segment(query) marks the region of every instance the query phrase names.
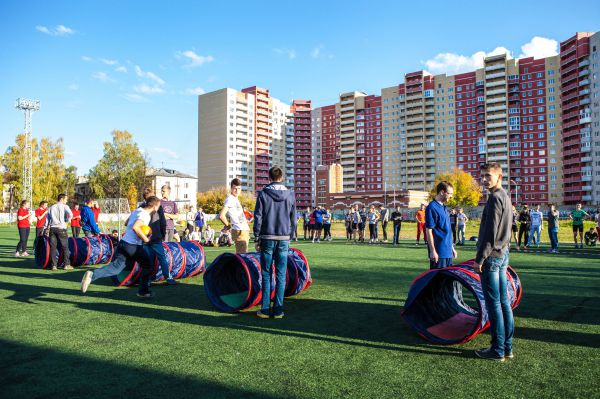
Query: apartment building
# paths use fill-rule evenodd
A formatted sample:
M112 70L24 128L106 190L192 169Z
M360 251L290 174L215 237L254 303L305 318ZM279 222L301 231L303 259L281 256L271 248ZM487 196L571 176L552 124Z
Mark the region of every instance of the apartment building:
M241 179L245 191L254 192L261 189L269 182L268 171L271 166L280 166L286 175L286 180L290 178L287 174L292 171L293 163L291 155L294 143L290 125L290 106L277 99L271 97L268 90L254 86L239 91L227 88L200 95L198 102L198 191L206 191L214 187L228 185L231 179L237 177Z
M311 133L312 127L312 109L310 100L294 100L291 108L294 118L294 188L296 196L296 202L298 207L311 206L313 197L314 190L313 185L315 169L313 162L313 137Z
M591 203L600 205L600 79L599 81L600 70L599 66L600 60L600 33L596 33L590 37L590 48L589 63L588 67L590 71L591 80L590 85L590 93L588 98L591 100L591 113L592 119L590 137L591 141L592 167L592 198Z

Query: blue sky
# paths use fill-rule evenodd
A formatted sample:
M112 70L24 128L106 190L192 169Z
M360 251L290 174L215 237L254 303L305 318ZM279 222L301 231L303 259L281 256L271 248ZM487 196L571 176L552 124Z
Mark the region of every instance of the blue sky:
M33 118L34 135L65 139L66 163L78 166L78 174L85 174L102 155L102 142L109 140L112 129L129 129L142 149L148 152L154 165L174 168L197 175L197 94L226 87L241 88L256 85L268 88L274 97L290 102L293 98L312 99L316 106L334 103L341 92L355 90L378 94L381 88L401 83L404 73L424 69L437 73L445 71L452 73L472 68L485 53L506 49L516 57L523 55L544 55L555 50L556 44L579 31L596 31L600 29L600 2L588 2L574 10L563 1L526 2L504 1L498 9L481 2L310 1L296 2L241 1L218 2L182 1L23 1L5 0L0 3L0 150L4 151L23 128L23 115L13 108L17 97L41 99L42 108Z

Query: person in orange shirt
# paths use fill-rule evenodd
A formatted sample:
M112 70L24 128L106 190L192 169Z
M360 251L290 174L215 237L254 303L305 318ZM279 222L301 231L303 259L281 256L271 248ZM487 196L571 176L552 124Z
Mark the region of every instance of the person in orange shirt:
M79 204L75 203L73 208L72 211L73 216L71 220L71 225L72 235L75 239L79 236L81 229L80 220L81 222L81 212L79 209Z
M420 209L416 212L417 230L416 244L415 245L419 246L421 234L423 235L423 238L426 245L427 243L427 238L425 232L425 205L421 203Z

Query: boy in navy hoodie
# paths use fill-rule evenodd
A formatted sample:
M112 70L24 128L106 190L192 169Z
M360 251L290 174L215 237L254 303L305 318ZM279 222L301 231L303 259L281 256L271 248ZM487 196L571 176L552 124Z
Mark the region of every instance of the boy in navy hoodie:
M258 193L254 214L254 234L256 241L256 250L260 252L262 275L262 308L256 313L259 318L267 318L271 315L275 318L283 318L283 300L286 280L287 260L290 236L296 227L296 209L294 192L289 190L282 184L283 174L279 167L273 167L268 171L271 183ZM272 275L272 263L276 272L276 293L272 313L270 307L270 298Z

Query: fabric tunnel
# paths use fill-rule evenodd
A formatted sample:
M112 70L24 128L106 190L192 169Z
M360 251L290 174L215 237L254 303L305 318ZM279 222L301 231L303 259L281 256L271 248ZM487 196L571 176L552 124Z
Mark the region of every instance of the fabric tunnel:
M488 311L485 304L480 275L474 271L475 260L469 260L452 267L428 270L417 277L411 285L402 313L404 320L420 335L428 341L439 344L457 344L467 342L489 327ZM507 281L509 301L513 309L519 304L522 293L521 283L515 271L509 266L507 270Z
M217 309L227 312L235 312L245 310L259 305L262 299L262 276L260 262L260 252L242 254L224 253L220 255L208 266L204 275L204 287L209 300ZM313 283L308 262L303 253L294 248L288 250L285 297L299 294L308 288ZM275 292L275 273L273 273L272 289L270 294L273 299Z
M114 252L113 243L109 235L104 234L91 237L82 237L78 238L68 237L69 257L71 266L76 266L93 265L109 263L112 259ZM50 252L50 242L49 238L45 236L40 236L35 249L35 260L37 265L43 269L51 267ZM64 253L58 243L57 250L59 258L58 263L59 266L64 264Z
M185 241L183 242L164 242L162 243L169 266L169 269L173 278L178 279L190 277L197 275L205 271L206 265L206 260L203 248L199 242L195 241ZM130 286L136 284L141 275L142 269L140 265L136 262L127 262L125 269L119 274L111 278L116 286ZM165 279L156 256L151 255L154 271L150 281L157 282ZM144 250L148 251L147 246Z

